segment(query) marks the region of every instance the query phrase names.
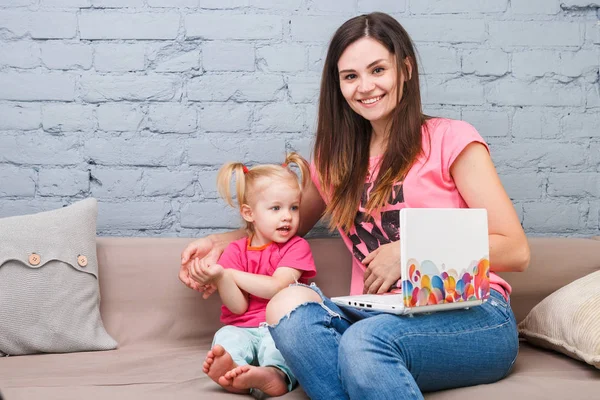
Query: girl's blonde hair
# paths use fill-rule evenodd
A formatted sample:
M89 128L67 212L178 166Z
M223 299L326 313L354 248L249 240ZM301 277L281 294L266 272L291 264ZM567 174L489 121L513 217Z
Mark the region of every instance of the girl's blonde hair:
M217 177L217 189L222 198L232 207L237 208L241 211L243 205L248 203L249 198L258 181L262 178L275 178L284 179L295 183L301 191L306 187L309 182L310 176L310 169L307 161L296 152L291 152L286 157L283 165L269 164L258 165L248 168L242 162L231 162L227 163L220 168ZM235 174L237 205L234 203L230 187ZM289 168L290 164L295 164L299 167L300 175L300 182L298 176L293 170ZM246 228L250 233L253 232L253 224L246 221Z

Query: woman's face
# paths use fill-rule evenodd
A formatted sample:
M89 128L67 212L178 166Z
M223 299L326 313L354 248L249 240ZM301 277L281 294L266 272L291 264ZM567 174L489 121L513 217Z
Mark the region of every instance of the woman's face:
M398 86L396 61L395 56L388 51L381 43L371 37L363 37L347 47L342 54L338 62L340 86L343 96L354 111L372 123L386 123L397 104L397 91L399 86L401 99L404 80L403 78Z

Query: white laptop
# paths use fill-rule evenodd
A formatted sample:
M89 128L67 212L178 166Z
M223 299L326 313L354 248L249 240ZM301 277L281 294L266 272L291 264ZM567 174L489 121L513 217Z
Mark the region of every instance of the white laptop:
M489 247L487 211L482 209L403 208L399 213L400 222L401 278L397 285L398 289L382 294L335 297L331 301L340 305L399 314L407 314L465 308L480 305L489 298Z

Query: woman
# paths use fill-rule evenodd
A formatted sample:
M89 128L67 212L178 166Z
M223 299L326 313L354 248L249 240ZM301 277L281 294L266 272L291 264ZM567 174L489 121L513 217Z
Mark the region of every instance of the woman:
M351 294L386 292L400 277L400 250L397 218L398 210L404 207L455 207L486 208L488 213L491 271L491 299L481 306L468 309L404 317L341 307L334 304L314 286L295 285L283 290L272 299L267 308L267 321L276 344L307 394L314 399L422 399L422 392L493 382L507 375L517 355L518 343L515 319L509 305L510 286L493 272L502 271L523 271L529 263L529 247L515 211L498 178L486 144L474 128L465 122L425 116L422 112L417 61L411 39L398 22L386 14L374 13L353 18L343 24L333 36L325 62L322 79L312 178L314 185L306 188L303 194L300 234L307 232L323 214L329 218L331 227L337 227L353 256ZM225 243L242 234L235 232L202 239L193 243L183 252L180 278L192 288L186 263L190 258L206 256L213 261Z

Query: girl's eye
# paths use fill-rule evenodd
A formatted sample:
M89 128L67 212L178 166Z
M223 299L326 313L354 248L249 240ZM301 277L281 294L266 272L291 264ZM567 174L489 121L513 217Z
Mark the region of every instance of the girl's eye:
M278 206L273 206L271 209L275 211L279 211L280 207Z
M380 67L378 67L374 69L373 72L377 74L383 72L384 70L384 68Z
M300 208L297 206L293 206L290 208L294 211L296 211Z

